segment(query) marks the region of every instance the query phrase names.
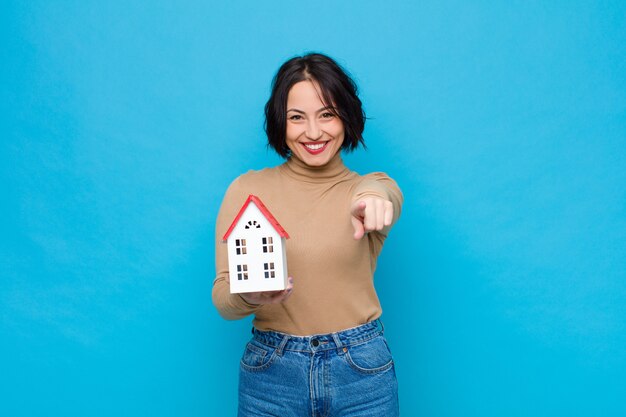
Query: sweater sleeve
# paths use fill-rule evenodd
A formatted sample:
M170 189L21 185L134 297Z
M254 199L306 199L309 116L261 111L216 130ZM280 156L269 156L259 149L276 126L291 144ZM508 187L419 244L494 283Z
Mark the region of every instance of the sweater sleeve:
M227 244L222 239L247 197L241 184L240 176L228 188L221 205L217 218L215 230L215 257L216 277L213 282L212 297L213 303L222 317L228 320L233 320L242 318L255 312L261 306L248 303L238 294L230 294L230 279L229 274Z
M382 198L389 201L393 204L393 219L391 225L386 227L378 233L384 236L387 236L392 226L396 223L400 216L403 202L403 195L396 182L383 172L375 172L363 176L361 181L355 189L352 200L353 202L365 197L373 196Z

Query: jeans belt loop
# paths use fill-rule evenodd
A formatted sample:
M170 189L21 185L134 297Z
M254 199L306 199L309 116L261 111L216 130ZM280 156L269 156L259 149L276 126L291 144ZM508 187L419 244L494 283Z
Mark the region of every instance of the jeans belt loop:
M343 355L346 351L347 353L347 347L344 347L337 333L332 333L332 337L336 345L338 355Z
M276 351L276 352L278 356L282 356L283 354L283 350L289 340L290 336L286 334L285 334Z

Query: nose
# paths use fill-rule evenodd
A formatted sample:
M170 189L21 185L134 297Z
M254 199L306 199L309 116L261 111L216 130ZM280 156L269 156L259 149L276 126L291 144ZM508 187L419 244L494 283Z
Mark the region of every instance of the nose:
M315 141L320 139L321 138L323 133L318 124L317 121L313 120L309 120L307 124L306 130L305 133L308 139Z

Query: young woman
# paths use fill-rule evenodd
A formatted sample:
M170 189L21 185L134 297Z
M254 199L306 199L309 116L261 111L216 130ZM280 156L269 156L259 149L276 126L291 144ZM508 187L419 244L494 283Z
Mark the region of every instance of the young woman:
M352 151L364 142L362 136L365 119L355 83L335 61L323 54L310 54L290 59L281 66L272 83L272 92L265 109L268 144L287 161L276 167L247 172L236 179L227 190L218 215L216 229L216 277L213 288L213 302L222 316L231 320L254 314L252 338L245 348L240 364L239 385L239 416L398 416L397 383L393 360L379 319L382 311L373 283L376 261L385 239L400 213L403 197L396 183L386 175L378 172L361 176L345 167L341 158L341 151ZM290 235L287 245L288 270L291 277L288 288L283 291L230 294L227 249L221 239L249 194L258 195Z

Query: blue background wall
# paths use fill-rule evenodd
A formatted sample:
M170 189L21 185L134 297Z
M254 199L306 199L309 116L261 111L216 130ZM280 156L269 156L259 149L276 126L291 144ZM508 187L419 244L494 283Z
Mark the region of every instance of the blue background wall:
M3 1L0 10L0 405L1 416L202 416L235 414L238 363L251 321L223 322L211 305L214 219L225 188L238 173L280 163L264 146L262 110L274 72L285 59L313 49L334 56L352 72L360 86L369 120L365 134L369 149L345 158L355 171L385 170L400 183L406 198L403 215L383 251L376 278L390 344L396 358L403 416L622 416L626 414L626 149L626 3L617 1L491 2L432 1L260 2L95 2Z

